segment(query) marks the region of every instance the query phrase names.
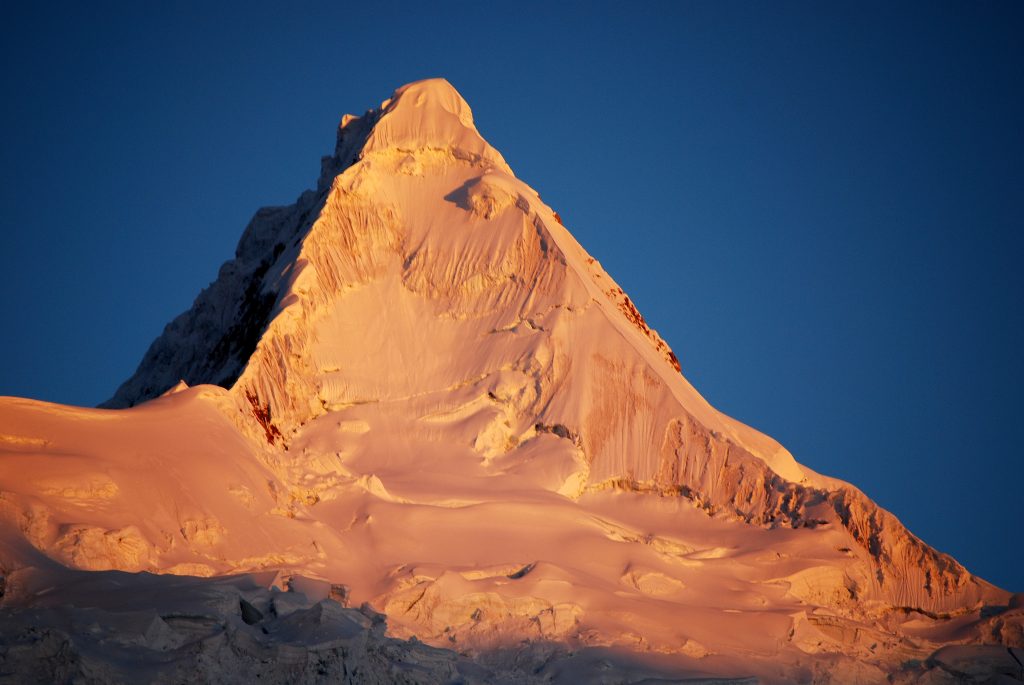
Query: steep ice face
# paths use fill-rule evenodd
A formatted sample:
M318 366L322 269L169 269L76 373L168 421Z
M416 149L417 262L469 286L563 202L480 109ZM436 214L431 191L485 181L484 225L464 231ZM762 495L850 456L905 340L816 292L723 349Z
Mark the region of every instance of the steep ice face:
M615 338L609 356L639 357L631 362L653 367L653 385L666 385L706 424L750 447L795 481L807 476L778 445L717 415L678 374L679 363L666 344L646 323L626 295L572 237L532 189L515 179L501 156L476 131L468 105L446 81L437 79L405 85L377 111L343 119L337 152L325 160L318 190L306 193L292 207L261 210L244 233L234 260L224 266L217 281L155 343L136 373L107 405L127 406L157 395L178 381L236 386L241 374L247 380L245 395L255 393L284 432L320 413L324 406L377 399L389 377L401 378L406 394L440 389L512 362L550 370L587 365L602 329ZM388 335L387 345L357 333L368 353L346 338L345 325L357 328L363 320L381 327L387 320L422 334ZM566 325L544 329L527 348L491 331L508 333L540 316L552 316ZM352 292L377 283L380 314L355 310ZM527 421L570 418L541 416L543 401L521 409L534 412ZM381 387L357 387L352 361L360 373ZM395 359L373 359L373 354L402 345ZM570 413L601 414L602 408L572 407ZM350 396L338 392L339 377L349 386ZM459 342L475 351L472 355L457 353ZM348 312L331 318L330 310L341 306ZM447 359L449 368L426 371ZM304 338L317 338L316 351Z
M473 126L472 112L461 96L442 78L410 84L400 89L377 110L371 110L361 117L345 114L339 126L335 152L322 160L317 189L305 192L292 206L260 208L244 232L233 259L223 265L217 279L198 296L192 308L171 322L147 352L138 369L103 406L113 408L127 407L151 399L181 380L191 384L211 383L227 387L233 386L271 320L276 316L275 306L307 233L322 211L334 179L361 158L376 151L431 150L474 163L490 165L511 174L501 155L484 141ZM415 173L415 157L409 156L401 173Z
M338 456L368 492L391 503L421 499L439 506L476 501L466 472L493 483L524 477L543 491L576 501L610 490L683 498L707 515L770 529L841 529L857 561L827 583L857 597L940 611L971 605L990 591L959 565L916 539L893 517L850 486L802 467L773 439L720 414L681 376L679 361L623 291L580 245L535 191L514 176L503 159L477 132L468 104L448 82L438 79L403 86L376 111L342 120L334 155L325 159L318 184L290 207L260 210L248 226L236 254L192 308L174 320L108 405L127 406L159 395L182 379L189 385L213 383L229 389L234 414L282 480L309 502L330 498L337 481L324 475L324 461ZM433 470L408 491L399 494L403 480L428 462ZM435 494L416 488L433 481Z

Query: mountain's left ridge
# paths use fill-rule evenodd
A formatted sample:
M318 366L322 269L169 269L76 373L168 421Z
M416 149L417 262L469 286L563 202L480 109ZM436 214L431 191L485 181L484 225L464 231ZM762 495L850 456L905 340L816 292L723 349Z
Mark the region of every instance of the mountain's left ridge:
M334 153L322 159L317 188L303 192L293 205L260 208L246 226L232 259L222 265L216 279L198 295L192 306L169 323L147 351L134 374L118 387L114 395L99 406L105 408L126 408L157 397L183 379L188 385L207 384L231 387L244 367L271 318L280 285L273 269L281 270L287 258L286 251L293 252L322 209L332 178L356 160L370 127L366 120L346 115L339 125Z

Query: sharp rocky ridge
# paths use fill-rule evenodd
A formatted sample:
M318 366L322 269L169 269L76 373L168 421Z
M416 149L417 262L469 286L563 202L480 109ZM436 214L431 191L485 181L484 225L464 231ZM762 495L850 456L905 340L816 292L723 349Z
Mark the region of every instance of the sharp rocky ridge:
M655 637L665 631L669 604L726 571L697 570L719 558L731 580L706 591L764 616L778 614L799 654L849 652L884 669L912 651L892 616L963 617L988 605L1006 605L1011 595L972 575L951 557L932 549L852 485L812 471L771 438L713 409L682 375L679 360L608 273L580 246L560 219L477 132L469 106L447 80L433 79L405 85L375 110L341 119L334 153L322 159L320 180L290 206L259 209L215 280L150 346L137 370L103 406L179 416L213 405L247 441L233 453L255 456L270 492L267 513L319 531L306 551L282 554L265 541L228 548L229 530L210 509L177 523L188 549L141 531L128 557L118 545L96 552L92 533L68 537L21 505L19 522L34 547L78 568L166 571L172 557L179 572L204 568L203 574L266 568L283 559L291 569L363 574L352 591L388 613L394 627L444 644L463 629L481 643L536 628L544 639L628 641L631 631L586 616L620 616L621 584L649 602L642 648L672 652ZM509 565L474 571L471 551L453 547L448 561L397 558L384 579L370 562L333 562L329 549L379 548L386 511L403 506L415 522L442 515L452 530L466 530L467 516L487 516L500 500L500 525L516 515L531 521L525 502L554 513L540 527L569 516L566 501L586 513L576 530L609 543L643 551L614 572L618 590L595 583L590 604L559 594L576 570L538 552ZM750 542L704 548L654 530L674 519L697 531ZM741 647L718 646L708 636L679 643L687 658L703 660ZM118 531L78 510L60 519L105 537ZM889 640L885 660L862 643L867 624ZM261 510L255 486L231 486L248 512ZM648 517L632 527L608 518L631 507ZM774 660L772 637L756 658ZM355 506L353 488L376 504ZM588 567L581 579L605 574Z

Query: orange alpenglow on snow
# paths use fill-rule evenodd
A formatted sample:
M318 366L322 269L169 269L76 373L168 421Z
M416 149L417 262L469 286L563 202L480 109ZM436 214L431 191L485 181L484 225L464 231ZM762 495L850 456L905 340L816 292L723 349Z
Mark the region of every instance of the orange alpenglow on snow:
M943 682L950 672L1018 678L1024 640L1022 600L972 575L952 558L930 548L855 487L804 468L776 441L714 410L680 373L676 356L612 279L476 130L469 105L448 82L438 78L403 86L378 109L342 119L335 153L323 159L320 182L290 206L258 210L215 282L152 345L136 372L100 410L0 398L0 563L4 571L1 670L34 678L278 680L350 679L360 682L569 682L714 677L742 682Z

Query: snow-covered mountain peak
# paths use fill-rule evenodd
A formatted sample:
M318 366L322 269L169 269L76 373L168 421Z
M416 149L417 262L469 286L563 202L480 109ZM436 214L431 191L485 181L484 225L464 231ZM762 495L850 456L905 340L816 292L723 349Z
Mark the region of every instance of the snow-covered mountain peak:
M941 612L974 600L984 591L956 562L927 547L856 489L803 467L775 440L713 409L681 374L677 357L607 272L582 248L559 218L476 131L468 105L447 81L434 79L403 86L377 110L342 120L334 154L324 159L320 183L291 206L260 210L246 229L235 256L190 310L171 323L108 406L130 406L158 396L179 382L222 385L236 401L240 427L275 454L319 453L352 439L339 437L338 425L359 424L375 439L365 444L362 466L376 470L383 453L398 473L431 459L460 473L479 466L488 474L530 472L540 458L546 469L535 484L542 490L575 499L604 490L681 494L711 513L724 513L748 524L801 528L835 524L849 531L868 559L854 580L860 594ZM291 455L290 477L310 482L306 462ZM316 497L327 496L316 485L306 485Z
M410 83L396 90L391 98L382 103L377 119L363 149L363 155L384 151L412 151L428 149L447 150L463 159L487 162L511 174L502 156L481 137L474 124L471 108L454 87L442 77Z
M803 467L777 441L715 410L683 377L679 360L614 280L579 244L562 221L477 132L467 104L446 80L434 79L403 86L378 109L341 118L335 151L323 158L319 183L289 206L260 209L246 228L235 254L191 308L169 324L107 406L132 408L114 413L0 397L0 572L10 577L4 602L50 601L30 588L62 585L36 576L35 566L213 575L270 569L321 578L318 593L386 611L393 632L468 651L536 642L656 652L696 674L751 675L771 681L883 682L887 673L921 663L948 641L1024 643L1024 613L1010 597L923 542L856 488ZM227 602L241 627L262 621L266 597Z

